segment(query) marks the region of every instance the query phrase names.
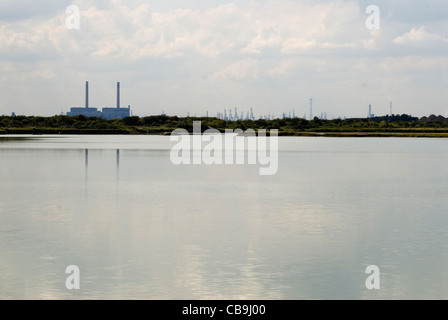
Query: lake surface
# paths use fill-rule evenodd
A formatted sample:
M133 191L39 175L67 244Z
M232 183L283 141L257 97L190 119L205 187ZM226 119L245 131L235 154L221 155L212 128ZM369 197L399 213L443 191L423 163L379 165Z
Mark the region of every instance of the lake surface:
M379 138L327 138L279 137L279 171L274 176L260 176L258 165L173 165L170 159L170 150L174 143L164 136L23 136L16 139L0 137L0 299L446 299L448 295L448 139ZM381 290L367 290L365 283L368 276L365 272L368 265L377 265L380 270ZM70 264L80 268L80 290L67 290L65 283L68 276L65 271Z

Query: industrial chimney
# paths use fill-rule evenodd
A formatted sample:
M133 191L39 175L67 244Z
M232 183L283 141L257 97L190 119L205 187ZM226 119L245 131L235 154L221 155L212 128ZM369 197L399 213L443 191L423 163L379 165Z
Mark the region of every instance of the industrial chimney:
M120 82L117 82L117 109L121 108L120 107Z
M85 105L86 110L89 106L89 98L88 85L88 81L86 81L86 89L85 104Z
M310 120L313 120L313 99L310 99Z

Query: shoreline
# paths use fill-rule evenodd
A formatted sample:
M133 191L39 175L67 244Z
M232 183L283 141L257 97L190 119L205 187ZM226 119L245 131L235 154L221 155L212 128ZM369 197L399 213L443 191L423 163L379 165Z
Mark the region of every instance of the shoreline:
M448 138L448 119L443 117L417 118L404 114L371 118L325 120L316 118L309 120L298 118L291 118L268 120L261 119L255 120L249 120L227 121L216 118L202 117L194 117L180 118L176 116L169 117L165 115L142 117L134 116L111 120L81 116L70 117L62 115L50 117L26 116L11 117L7 116L0 116L0 136L11 135L146 135L170 135L175 129L183 129L183 132L195 133L204 132L209 129L213 129L223 133L227 130L234 131L238 129L242 130L244 135L250 129L256 131L264 129L269 136L271 130L278 130L278 136L303 137L349 137L353 138L372 137L386 137L437 138Z
M406 132L388 132L364 131L342 132L333 131L325 132L304 131L302 132L279 132L278 137L323 137L346 138L387 138L391 137L400 138L448 138L448 132L426 132L422 131ZM10 130L0 130L0 137L6 137L14 135L31 135L35 136L46 135L52 135L56 136L61 135L141 135L170 136L172 132L161 130L147 130L143 131L117 130L79 129L22 129ZM267 135L270 135L269 130L267 130Z

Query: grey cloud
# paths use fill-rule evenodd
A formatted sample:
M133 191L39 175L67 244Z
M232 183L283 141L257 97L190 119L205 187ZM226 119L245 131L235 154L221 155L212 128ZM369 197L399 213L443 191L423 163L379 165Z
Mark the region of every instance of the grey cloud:
M66 7L72 3L68 0L41 0L37 1L31 0L2 0L0 3L0 20L13 21L20 20L24 20L33 18L44 19L65 12Z

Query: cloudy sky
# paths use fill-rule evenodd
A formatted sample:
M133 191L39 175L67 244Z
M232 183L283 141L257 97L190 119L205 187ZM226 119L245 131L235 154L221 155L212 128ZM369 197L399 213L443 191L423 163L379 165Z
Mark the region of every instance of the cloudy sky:
M432 0L307 1L264 0L260 1L178 0L171 1L103 0L88 1L80 0L1 0L0 5L0 114L53 115L68 111L71 106L83 106L85 80L90 83L90 107L114 106L116 82L121 81L122 105L131 105L134 114L142 116L165 112L170 115L204 115L208 109L210 115L235 107L244 112L253 106L256 117L270 113L276 116L293 110L300 116L309 112L309 99L313 98L315 115L325 112L330 117L365 117L370 103L376 115L389 114L389 101L393 102L393 113L407 113L417 116L436 114L448 115L448 1ZM376 5L380 10L380 28L371 30L366 27L368 5ZM67 28L67 18L74 18L65 12L69 5L78 5L80 12L80 30Z

